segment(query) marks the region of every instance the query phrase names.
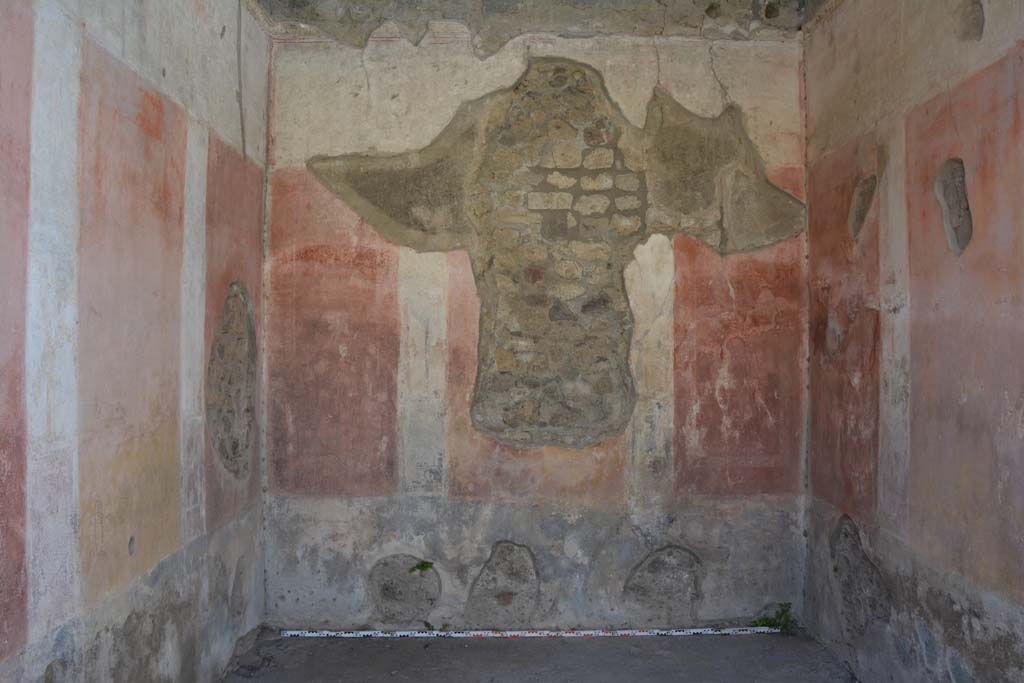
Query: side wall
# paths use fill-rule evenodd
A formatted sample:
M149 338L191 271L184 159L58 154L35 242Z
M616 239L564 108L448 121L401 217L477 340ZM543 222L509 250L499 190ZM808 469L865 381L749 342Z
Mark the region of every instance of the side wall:
M1017 680L1024 676L1024 463L1021 422L1024 392L1017 350L1024 339L1021 292L1024 287L1021 185L1024 151L1024 7L1014 0L907 2L860 0L834 3L823 9L809 28L806 47L810 229L811 344L810 517L807 610L812 630L849 662L864 680ZM961 256L950 248L935 187L939 167L951 157L963 160L974 234ZM850 215L864 219L858 237L851 236ZM872 197L859 192L873 177L878 188Z
M600 71L613 99L633 125L642 127L655 84L700 116L713 117L735 103L774 183L803 199L803 144L799 43L615 37L573 40L537 35L515 39L485 61L474 54L470 32L453 22L434 22L416 47L389 24L379 28L363 51L331 42L282 39L274 44L271 103L268 392L267 605L269 622L294 627L419 626L599 626L740 621L784 601L800 606L803 564L800 505L805 394L805 237L801 235L758 252L723 257L690 238L655 236L639 247L624 274L635 326L630 359L639 399L626 432L580 450L508 447L474 430L470 414L477 358L480 299L467 252L418 253L387 241L308 172L304 162L315 154L396 153L424 147L443 129L461 103L516 83L529 57L558 56L588 63ZM430 570L409 572L421 559L434 564Z
M211 444L206 423L207 368L230 283L245 282L256 322L260 314L266 116L269 40L261 23L247 10L238 24L237 3L227 0L112 2L39 1L6 4L0 11L0 222L3 226L0 362L2 366L0 437L0 511L0 680L211 680L227 662L237 638L263 620L258 438L245 451L247 477L239 479L223 466ZM243 32L241 70L236 57L238 29ZM241 77L242 117L236 94Z

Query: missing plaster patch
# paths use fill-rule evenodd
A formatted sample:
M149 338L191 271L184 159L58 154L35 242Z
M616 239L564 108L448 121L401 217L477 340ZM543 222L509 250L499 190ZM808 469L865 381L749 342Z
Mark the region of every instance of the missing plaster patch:
M856 240L859 236L871 207L877 187L877 176L871 175L859 180L854 190L848 218L848 227L851 238Z
M623 587L623 594L632 601L658 614L661 619L670 622L684 620L695 621L702 598L701 586L703 570L699 557L688 549L678 546L670 545L649 553L630 573Z
M939 167L934 186L934 190L943 213L943 225L950 249L958 256L962 254L971 240L973 232L973 221L968 199L965 171L963 160L959 158L950 158Z
M983 36L985 24L985 15L983 3L979 0L962 0L955 12L956 37L962 41L980 41Z
M638 246L655 234L687 233L723 254L760 249L803 231L804 206L765 177L764 162L744 127L742 111L731 104L717 118L700 118L659 88L649 102L645 128L633 127L609 96L601 75L590 66L564 59L534 58L516 85L463 105L445 130L427 148L394 156L313 157L307 164L319 179L387 239L421 251L468 250L480 303L477 370L470 417L477 431L518 447L553 445L578 449L623 432L633 412L637 396L628 359L634 324L622 273Z
M206 420L211 444L221 464L236 478L241 479L248 475L252 450L254 444L257 384L256 341L254 321L250 297L244 284L236 281L230 285L211 347L206 380Z
M839 600L841 622L849 638L855 640L863 635L873 623L886 620L889 615L892 598L879 569L866 552L858 526L850 517L843 515L836 523L830 535L829 544L832 563L832 578Z
M420 622L428 617L440 598L442 590L441 577L431 563L409 554L393 554L380 559L371 568L369 576L369 586L379 619L386 623L403 623Z
M529 547L509 541L498 541L493 545L490 557L472 583L465 609L466 617L469 623L486 628L515 628L529 625L538 606L540 595L540 581L533 552Z

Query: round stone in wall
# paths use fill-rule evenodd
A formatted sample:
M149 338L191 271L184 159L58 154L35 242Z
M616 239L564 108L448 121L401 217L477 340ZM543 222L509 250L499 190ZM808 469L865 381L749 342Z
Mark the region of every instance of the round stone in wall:
M256 339L251 300L244 284L236 280L230 286L212 342L206 377L206 422L211 445L221 465L235 477L241 479L248 476L255 437L257 377Z
M402 623L426 620L441 596L441 580L438 573L429 562L408 554L395 554L381 558L371 568L369 577L370 591L380 619L385 623Z

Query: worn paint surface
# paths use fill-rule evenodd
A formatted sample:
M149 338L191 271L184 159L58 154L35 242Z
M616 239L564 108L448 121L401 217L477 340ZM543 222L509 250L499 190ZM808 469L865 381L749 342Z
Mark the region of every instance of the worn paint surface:
M809 229L810 249L810 321L811 369L809 461L812 492L854 517L869 518L874 514L876 495L881 344L878 302L878 267L879 231L877 202L873 194L857 238L852 236L848 223L858 181L874 174L876 169L860 158L866 153L852 144L819 159L811 169Z
M81 94L79 114L79 180L81 236L79 247L79 480L83 600L88 606L151 568L180 545L178 424L179 314L185 158L187 123L182 111L104 50L86 39L83 48Z
M500 500L546 500L573 503L622 502L624 494L624 463L626 455L626 439L620 435L583 449L571 449L549 446L538 448L518 448L503 444L475 429L470 420L470 410L477 365L477 346L480 305L468 256L465 252L457 251L449 254L448 329L448 445L449 491L452 496Z
M26 435L24 346L25 342L28 216L29 212L31 81L32 77L34 16L31 7L5 3L0 9L0 239L4 245L0 252L0 661L17 651L25 640L27 629L27 585L25 544L26 522Z
M1024 185L1024 48L1019 47L1004 58L907 115L907 210L910 234L911 358L911 381L913 390L909 484L910 496L911 542L924 556L1021 600L1024 596L1024 461L1021 446L1024 435L1024 365L1016 361L1024 334L1024 233L1024 199L1018 189ZM951 157L963 158L974 226L973 239L959 258L950 250L943 230L942 215L932 187L940 165Z
M214 133L209 138L206 197L206 312L204 360L208 358L223 306L232 282L241 281L249 292L257 333L255 338L260 339L263 211L263 173L261 168L247 159ZM254 442L249 455L248 475L240 481L223 468L207 437L205 452L205 497L208 528L217 528L257 495L259 486L258 465L258 438Z
M272 489L282 492L341 495L376 495L396 488L397 412L396 404L400 322L397 301L398 248L382 239L303 168L277 170L271 178L271 228L269 364L269 464Z
M805 238L797 237L759 251L723 257L694 240L679 235L673 244L676 258L675 358L675 486L678 494L743 495L762 493L796 493L799 489L800 458L804 394L804 329L806 318L803 300Z

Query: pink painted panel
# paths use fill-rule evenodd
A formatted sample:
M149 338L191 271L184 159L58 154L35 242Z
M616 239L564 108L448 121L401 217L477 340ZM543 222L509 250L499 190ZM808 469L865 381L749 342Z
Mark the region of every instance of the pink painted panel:
M30 133L34 20L31 5L27 3L2 3L0 7L0 244L0 408L0 660L4 660L24 646L27 628L25 536L26 532L25 483L26 470L25 377L24 355L30 167Z
M276 492L293 494L371 496L395 491L397 483L397 379L400 336L400 322L397 299L398 247L386 241L302 167L277 170L271 178L271 237L268 347L270 415L269 433L271 486Z
M911 352L911 453L909 479L911 542L941 570L951 570L1024 599L1024 417L1024 364L1020 358L1024 339L1024 67L1024 46L1019 46L1006 57L909 113L906 119L906 185L910 248ZM973 223L973 239L959 258L949 249L933 184L939 165L951 157L963 158Z
M811 169L809 186L811 379L809 462L813 493L854 517L868 519L874 514L876 498L880 376L880 344L878 299L879 247L878 191L857 239L852 238L847 222L855 188L861 176L871 174L862 170L857 145L852 145L820 158Z
M80 543L83 601L88 606L152 568L158 561L180 547L179 382L180 289L187 120L181 108L150 88L126 65L87 39L83 45L79 123L79 206L80 210L79 277L79 496L81 527Z
M624 434L587 448L575 450L554 447L532 448L517 448L505 445L476 431L471 422L470 409L477 368L477 349L480 305L468 254L462 250L449 254L448 327L448 446L449 492L454 497L493 500L523 500L594 504L624 503L625 491L624 469L627 455L627 443Z
M676 289L674 365L675 381L675 489L679 496L709 495L789 494L798 492L804 393L804 329L806 322L803 298L805 236L799 236L760 251L723 257L698 241L681 235L675 239Z
M231 284L236 281L244 283L251 299L258 341L260 337L263 209L263 170L212 132L209 136L206 197L206 284L205 357L208 362L212 341L221 317L221 312ZM221 527L258 495L260 482L258 440L254 442L249 458L249 475L240 482L220 462L207 438L205 448L205 496L207 527L212 530Z

